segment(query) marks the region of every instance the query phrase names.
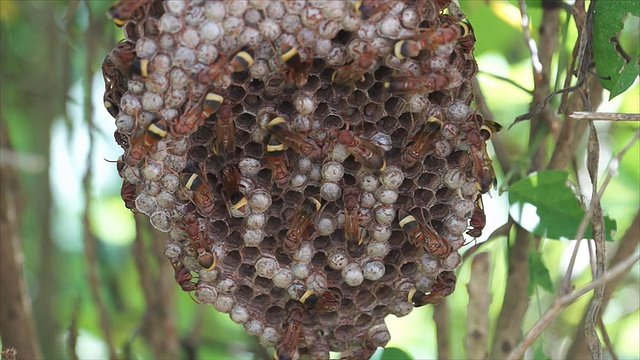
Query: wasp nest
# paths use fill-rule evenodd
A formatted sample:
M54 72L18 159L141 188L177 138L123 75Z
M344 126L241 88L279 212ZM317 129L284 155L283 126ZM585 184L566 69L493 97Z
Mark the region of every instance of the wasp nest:
M498 125L484 120L471 109L472 93L471 80L478 69L472 53L475 40L470 24L445 0L387 1L122 1L108 10L117 25L122 26L125 37L104 60L105 106L116 121L115 139L125 151L117 166L123 181L122 196L128 209L148 215L153 226L168 234L164 252L174 266L176 282L200 304L212 304L268 347L275 347L276 359L290 359L305 354L312 358L328 358L329 351L342 352L344 358L366 358L391 339L383 319L389 314L405 316L415 307L439 301L454 290L464 232L478 237L485 223L480 194L489 191L495 177L484 143Z

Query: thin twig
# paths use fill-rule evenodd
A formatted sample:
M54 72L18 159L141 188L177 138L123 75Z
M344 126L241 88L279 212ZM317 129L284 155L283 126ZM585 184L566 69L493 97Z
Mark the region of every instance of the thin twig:
M608 270L605 275L592 281L578 290L559 296L551 306L533 326L520 342L506 358L515 360L520 358L528 348L557 315L561 311L580 297L586 294L592 290L606 283L629 270L640 259L640 255L631 255L623 261Z
M618 357L616 353L612 342L605 325L602 319L602 313L604 309L604 304L603 302L602 310L599 317L598 318L598 326L600 330L602 333L604 342L610 354L612 360L618 360Z
M573 113L568 116L571 119L579 120L614 121L640 121L640 114L613 113L593 112L588 112L578 111Z
M536 106L534 110L524 114L516 117L514 121L509 127L509 129L516 124L525 120L531 119L535 115L545 109L548 104L553 97L559 94L567 92L572 92L578 90L582 87L583 83L579 83L574 86L572 86L554 91L548 95Z
M513 80L509 78L505 77L485 71L479 69L478 74L481 75L485 75L507 83L529 94L533 94L533 90L530 90L521 85ZM476 79L474 76L474 80Z
M81 303L81 299L77 298L74 304L71 316L71 320L68 329L68 334L66 343L69 356L70 360L75 360L79 359L76 351L78 335L78 320L80 316Z
M543 69L543 67L538 56L538 51L537 46L535 42L532 38L529 30L530 22L525 0L519 0L519 6L521 14L521 24L525 41L528 47L531 54L531 59L534 72L535 76L541 76Z
M638 238L640 238L640 210L636 214L632 223L625 233L617 243L617 248L609 264L612 267L624 260L628 254L634 253L639 245ZM575 359L588 358L589 356L584 330L585 316L583 316L581 322L576 328L577 330L572 343L566 355L565 359ZM609 281L605 288L603 303L603 312L612 296L614 291L624 278L620 276Z

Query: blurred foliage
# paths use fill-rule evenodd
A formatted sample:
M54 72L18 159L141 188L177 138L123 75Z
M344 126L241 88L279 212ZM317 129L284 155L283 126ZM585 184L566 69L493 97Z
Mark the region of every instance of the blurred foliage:
M122 35L104 15L111 1L7 1L0 2L1 57L0 72L0 118L18 154L33 156L46 165L33 169L24 161L14 164L20 171L23 194L22 234L27 285L33 301L39 338L46 358L71 358L71 351L65 345L73 317L77 317L78 338L74 352L81 358L104 358L108 355L99 309L92 294L87 269L93 265L99 272L98 290L106 308L117 356L131 358L154 358L154 351L147 335L142 330L151 310L141 285L135 250L136 221L120 200L120 181L113 165L103 159L115 160L121 152L112 139L113 120L102 107L101 61ZM533 85L529 51L524 43L517 1L460 1L477 35L476 54L480 70L479 81L496 120L508 127L515 117L528 111ZM197 358L269 358L266 352L226 315L196 304L174 282L163 300L173 304L176 337L180 340L179 358L188 358L195 352ZM554 299L575 242L542 241L539 252L530 254L532 303L522 329L528 329ZM603 319L619 358L640 358L638 315L638 275L637 266L610 302ZM392 340L381 359L434 358L437 354L432 306L417 309L403 319L387 318ZM603 198L604 211L617 222L618 234L626 232L640 206L640 146L637 142L623 159ZM541 216L540 228L563 227L547 236L571 238L584 211L579 207L574 193L564 185L564 177L544 189L538 209L556 210L549 221ZM576 327L589 301L585 296L564 311L532 348L534 358L560 358L576 331ZM511 173L502 174L498 162L494 162L503 191L513 178L532 183L526 172L531 158L527 153L528 123L522 123L498 134L508 153L512 166ZM499 236L482 248L490 253L493 265L490 289L493 300L488 314L493 325L501 309L508 264L506 236ZM458 288L447 300L451 314L450 335L458 345L465 336L468 295L465 288L471 272L468 261L458 269ZM596 123L601 139L601 158L605 165L638 130L638 123L601 123ZM563 35L561 51L554 63L554 82L561 84L578 32L567 11L560 14L567 33ZM508 202L494 190L484 204L489 223L480 242L502 223L508 212ZM627 91L597 110L640 113L640 89L636 81ZM631 54L638 50L638 18L627 17L621 41ZM589 183L584 164L586 145L579 147L570 178L575 183ZM577 287L591 280L586 249L580 254L573 279ZM82 184L89 149L88 122L94 125L91 164L93 175L88 194ZM536 27L541 21L540 1L527 1L534 39L538 41ZM87 263L85 231L86 226L97 240L96 263ZM149 228L141 234L147 256L153 257L152 245L163 239L153 239ZM168 261L148 262L148 271L157 276ZM452 346L451 358L466 358L463 346ZM608 20L613 32L620 28L619 21ZM531 195L531 187L510 194ZM613 86L612 98L624 88ZM557 110L559 99L552 99L550 106ZM88 93L94 110L86 106ZM83 212L88 211L88 222L83 222ZM511 84L495 76L512 80ZM89 208L83 205L88 196ZM511 191L522 185L513 184ZM600 66L597 73L605 74Z

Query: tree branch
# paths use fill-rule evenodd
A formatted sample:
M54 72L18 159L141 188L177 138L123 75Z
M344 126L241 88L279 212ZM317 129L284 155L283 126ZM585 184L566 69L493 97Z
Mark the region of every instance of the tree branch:
M525 351L535 340L556 316L559 312L579 298L594 289L625 273L640 259L640 255L633 255L628 257L623 261L611 268L606 272L604 276L594 280L580 289L564 295L559 296L553 304L533 326L518 345L513 349L506 358L516 360L523 356Z
M3 168L0 172L0 228L2 232L0 239L0 252L2 256L0 263L0 336L2 340L2 344L5 348L12 347L20 350L20 358L42 358L38 344L38 337L35 329L31 302L25 281L24 269L24 254L22 250L22 240L20 236L20 227L22 215L19 208L21 191L14 168ZM4 119L0 123L0 140L5 146L9 146Z
M489 253L484 252L475 256L471 264L471 275L467 287L469 299L467 310L466 332L465 345L468 359L486 359L488 356L488 343L490 326L489 319L489 308L492 296L490 290L490 277L491 263Z
M508 248L508 262L509 266L506 284L506 289L501 312L495 326L495 333L493 343L489 357L490 359L503 358L513 349L520 337L523 319L528 307L529 297L527 291L529 280L529 275L528 254L530 247L530 234L520 226L516 225L516 235L512 245Z
M438 359L443 360L451 359L450 334L450 310L448 306L447 299L444 300L434 305L433 313L433 317L437 331L436 332Z
M103 331L109 354L109 358L113 359L117 358L115 347L113 341L109 312L100 292L100 286L102 282L98 273L99 260L97 254L98 242L91 230L89 218L89 213L91 206L91 184L93 176L92 169L93 165L94 145L94 131L95 127L93 121L94 110L92 102L93 89L92 85L93 73L92 69L95 55L95 45L92 40L92 36L87 36L85 42L87 54L85 58L84 91L84 116L88 131L88 148L86 161L87 169L83 178L84 204L83 220L85 257L86 261L88 281L92 297L98 310L99 323ZM88 15L90 18L91 14L89 11Z

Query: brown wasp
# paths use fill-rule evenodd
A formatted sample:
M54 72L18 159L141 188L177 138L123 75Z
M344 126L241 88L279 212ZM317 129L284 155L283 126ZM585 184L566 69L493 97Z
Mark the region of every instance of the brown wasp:
M453 271L445 271L438 274L436 281L431 287L430 293L426 294L418 290L413 289L409 292L408 301L413 303L415 307L420 307L429 304L433 304L438 302L445 297L451 294L455 289L456 277Z
M193 131L204 123L204 120L210 116L218 110L223 100L222 96L212 92L209 92L196 103L187 109L177 120L172 128L172 132L177 135L186 135Z
M290 179L290 174L287 165L287 160L284 148L284 144L274 136L267 134L264 139L266 157L268 165L272 172L272 181L281 188L287 185Z
M316 198L309 196L301 203L285 236L283 248L288 253L292 253L296 251L301 243L302 239L316 214L318 213L321 207L321 203Z
M383 81L383 87L393 94L405 95L416 94L420 93L425 94L445 88L452 80L447 75L434 73L430 73L423 76L404 75L390 76Z
M135 13L140 10L140 8L150 3L153 0L121 0L109 8L107 12L108 16L113 19L114 23L119 27L122 27L129 19L133 18ZM138 15L134 16L137 17Z
M322 150L316 143L301 135L292 131L283 117L274 117L266 126L266 128L269 133L285 144L296 152L309 157L318 157L322 155Z
M489 141L492 137L494 133L501 131L502 127L502 125L494 121L486 119L482 119L482 118L479 114L475 116L479 116L482 120L481 119L481 124L480 133L485 142Z
M404 148L401 159L401 164L406 167L412 167L417 161L423 161L434 139L443 127L443 122L439 119L432 116L427 121L420 132L413 139L413 144Z
M283 337L278 346L274 352L273 357L274 360L291 360L295 358L298 346L299 339L301 336L302 325L304 319L302 310L296 307L291 309L287 323L283 328Z
M240 182L241 174L236 165L228 165L222 169L222 181L225 194L225 203L231 215L234 211L242 213L246 213L247 208L247 199L244 194L240 190Z
M231 154L233 154L235 147L235 128L232 110L229 105L223 105L217 113L216 122L216 138L212 149L215 155L220 156Z
M470 148L470 152L473 162L473 170L476 177L476 184L479 191L483 194L488 192L492 186L497 186L497 181L492 162L488 155L484 138L478 130L473 128L467 132L465 141L466 141Z
M214 208L214 196L202 165L199 169L193 162L188 162L184 172L180 176L181 182L186 189L193 192L193 196L192 200L200 212L206 215L210 213Z
M359 211L360 207L359 198L359 193L358 189L354 187L351 187L344 190L343 194L344 212L345 216L344 225L344 235L346 241L357 241L359 246L363 240L361 232Z
M329 290L326 291L319 296L311 290L306 290L306 292L301 296L299 301L309 308L311 311L319 313L325 313L337 311L341 304L341 297L339 293Z
M207 69L203 69L200 73L197 74L197 81L203 83L210 83L215 81L222 75L226 73L234 73L243 72L249 69L249 67L253 64L254 59L251 51L245 48L236 53L230 60L227 56L221 55L217 61Z
M337 132L337 141L346 146L349 153L354 156L355 160L376 173L383 171L386 167L386 161L383 155L384 153L384 149L368 140L363 139L347 129Z
M461 28L461 35L458 40L458 44L459 44L465 53L471 54L474 48L476 40L473 28L471 24L467 21L460 21L456 24Z
M480 237L484 228L486 224L486 216L484 211L482 199L482 195L478 194L475 201L474 206L474 210L471 217L470 222L471 229L467 231L467 234L475 238Z
M194 250L198 255L197 259L200 266L206 270L211 270L215 267L217 260L215 256L212 252L205 249L205 240L196 217L190 213L189 215L185 216L185 230L190 239L191 245Z
M335 70L331 79L333 83L345 85L350 85L362 80L365 74L371 70L375 63L377 55L373 48L367 45L364 52L358 56L351 62Z
M410 243L411 243L417 246L424 246L426 250L439 257L440 258L445 258L451 253L451 248L437 233L430 225L426 225L421 223L412 215L403 210L399 210L398 213L399 226L408 234Z
M121 189L121 198L123 199L126 208L131 210L134 214L139 212L136 209L135 201L136 195L136 185L133 184L127 181L123 181Z
M439 46L445 44L450 43L459 39L465 41L465 46L469 46L467 37L471 31L470 24L462 21L452 25L446 25L433 29L423 29L417 34L407 39L401 40L395 43L394 48L394 55L400 59L415 57L423 50L434 50ZM471 43L471 48L474 46ZM475 44L475 37L473 41Z
M191 294L191 291L195 291L197 288L197 283L192 282L193 277L190 272L180 261L172 262L172 266L174 269L174 276L175 280L180 286L183 291L188 292L190 296L194 302L199 303Z
M136 165L144 158L153 146L166 137L167 133L167 127L165 119L156 119L156 121L151 123L142 136L135 141L131 147L126 153L124 159L126 164L131 166Z
M287 43L282 43L281 46L282 53L279 58L281 62L285 65L281 70L284 74L284 78L287 83L299 86L306 84L310 70L311 70L312 60L310 58L303 62L297 47Z
M360 0L355 2L354 6L354 10L355 14L359 16L364 20L370 19L372 17L378 14L388 10L397 3L395 1L387 0Z
M130 41L125 40L121 40L111 52L108 56L110 63L103 62L103 76L108 73L108 77L111 81L115 75L113 71L112 66L118 69L119 72L129 78L134 74L146 78L149 74L149 60L137 57L135 51L135 44Z

